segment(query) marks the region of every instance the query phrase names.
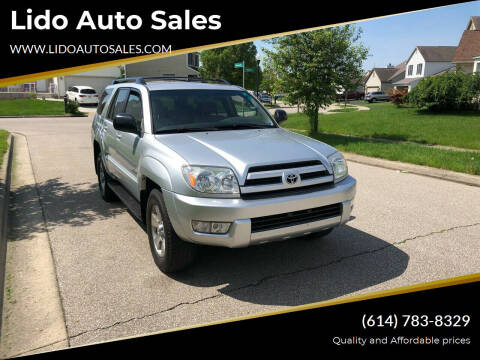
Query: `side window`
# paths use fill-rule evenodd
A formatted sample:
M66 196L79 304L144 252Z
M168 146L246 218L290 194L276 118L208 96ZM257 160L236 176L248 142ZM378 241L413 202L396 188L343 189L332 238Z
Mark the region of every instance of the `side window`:
M112 119L118 114L124 112L125 106L129 92L129 89L122 88L117 91L116 99L110 108L109 114L108 118Z
M105 107L107 103L110 98L112 91L112 89L105 89L102 94L99 100L99 103L97 109L97 114L102 114Z
M78 89L76 87L72 87L72 91L76 93L78 92Z
M137 128L141 130L141 125L143 117L142 103L140 94L136 91L132 90L129 95L125 110L125 113L131 114L135 119L137 122Z
M67 91L72 91L74 89L71 87L69 87Z

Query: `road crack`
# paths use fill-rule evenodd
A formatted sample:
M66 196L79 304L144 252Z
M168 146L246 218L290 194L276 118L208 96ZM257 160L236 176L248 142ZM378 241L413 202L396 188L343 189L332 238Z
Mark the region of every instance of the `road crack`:
M309 267L304 267L294 271L279 273L264 277L248 284L232 289L228 291L189 302L181 302L163 310L137 317L133 317L129 319L116 322L110 325L93 329L82 331L74 335L69 336L70 339L75 338L88 333L110 329L116 326L128 323L133 321L145 319L151 317L174 310L182 306L193 305L210 300L228 295L229 294L249 288L259 286L268 281L282 277L295 275L304 272L312 271L324 268L344 261L353 258L365 255L379 252L391 247L395 247L417 239L425 238L437 234L439 234L465 228L480 226L480 222L471 224L455 226L445 229L443 229L397 241L375 249L363 251L350 255L341 257L330 262Z

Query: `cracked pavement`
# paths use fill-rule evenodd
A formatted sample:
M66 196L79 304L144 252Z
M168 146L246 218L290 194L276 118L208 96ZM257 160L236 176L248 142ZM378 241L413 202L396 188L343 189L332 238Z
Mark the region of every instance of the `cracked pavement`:
M243 249L202 248L195 265L183 273L167 277L157 269L151 257L146 234L120 203L107 204L102 201L98 193L90 139L91 118L0 119L0 127L26 135L51 244L70 346L75 346L253 314L351 295L479 272L480 266L480 188L356 163L349 163L350 173L359 180L352 221L322 239L304 238ZM36 225L31 223L18 233L19 240L28 239Z

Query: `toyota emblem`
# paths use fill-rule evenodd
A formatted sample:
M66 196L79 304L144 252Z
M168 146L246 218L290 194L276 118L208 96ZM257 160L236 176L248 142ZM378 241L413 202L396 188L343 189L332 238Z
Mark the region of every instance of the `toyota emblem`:
M287 184L292 185L297 183L299 179L299 175L292 173L287 175L286 176L286 180Z

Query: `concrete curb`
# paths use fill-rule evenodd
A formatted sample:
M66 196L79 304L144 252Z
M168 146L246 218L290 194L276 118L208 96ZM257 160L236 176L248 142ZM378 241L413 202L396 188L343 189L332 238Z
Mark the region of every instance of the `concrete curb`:
M8 213L11 177L14 139L13 135L9 135L9 147L7 152L3 158L8 160L3 163L0 172L0 181L2 182L0 185L0 337L1 335L3 312L4 285L5 279L6 252L7 248Z
M418 175L426 176L454 182L472 186L480 187L480 176L471 175L447 170L412 164L376 158L350 153L344 153L342 152L347 160L358 163L368 165L406 172Z

